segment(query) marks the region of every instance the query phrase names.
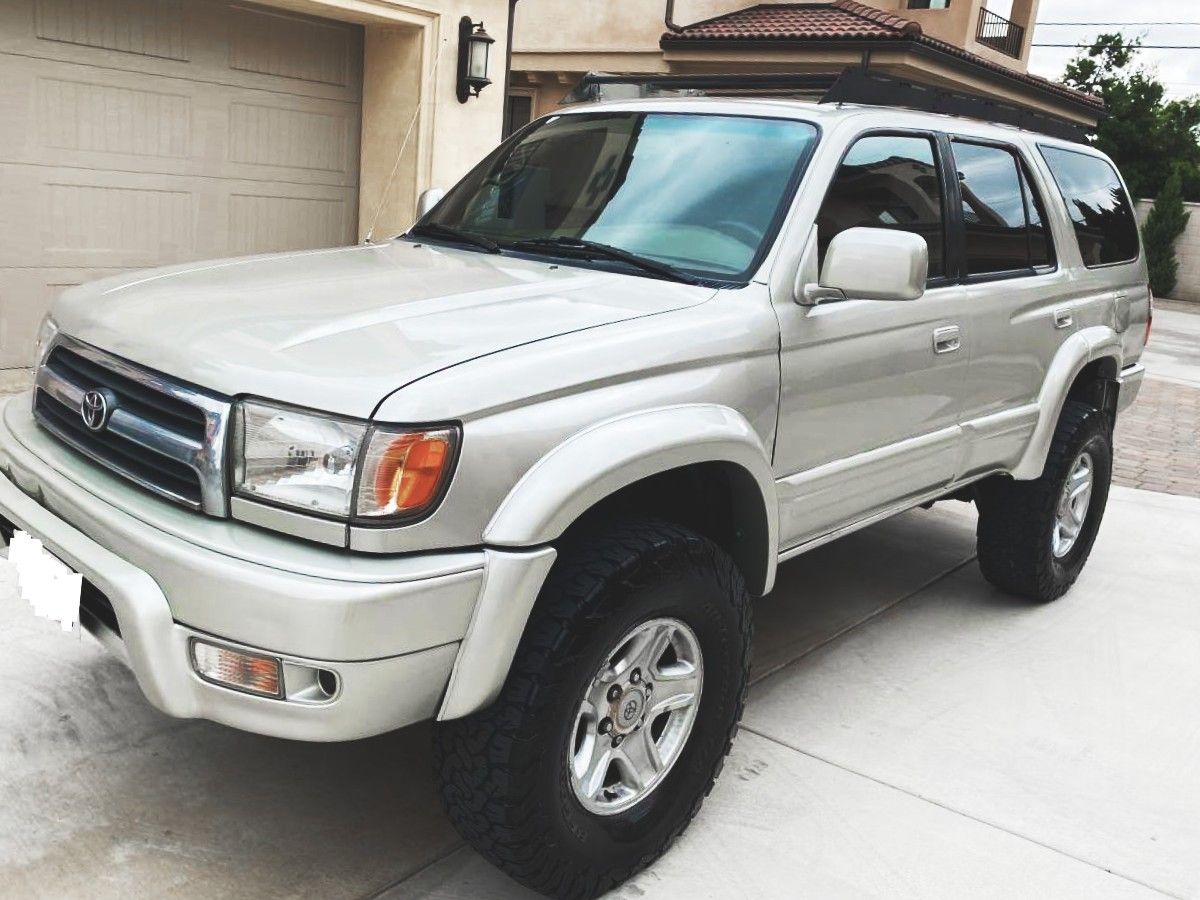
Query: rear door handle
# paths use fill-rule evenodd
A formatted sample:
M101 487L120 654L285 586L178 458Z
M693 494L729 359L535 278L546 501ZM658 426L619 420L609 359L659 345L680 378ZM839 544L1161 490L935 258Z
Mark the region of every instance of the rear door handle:
M958 351L961 346L961 333L959 325L936 328L933 333L933 349L936 354L944 354Z
M1070 309L1059 309L1054 311L1054 327L1057 329L1064 329L1073 325L1073 315Z

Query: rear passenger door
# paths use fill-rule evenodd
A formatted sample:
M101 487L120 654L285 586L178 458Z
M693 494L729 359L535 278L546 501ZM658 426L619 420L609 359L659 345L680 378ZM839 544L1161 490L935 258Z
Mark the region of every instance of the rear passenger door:
M1071 278L1069 269L1062 265L1047 210L1048 185L1024 146L969 137L954 137L951 146L959 191L961 226L958 235L972 340L969 372L963 386L964 460L961 477L1015 465L1038 421L1038 396L1049 366L1061 344L1076 328L1075 308L1086 299L1088 289Z

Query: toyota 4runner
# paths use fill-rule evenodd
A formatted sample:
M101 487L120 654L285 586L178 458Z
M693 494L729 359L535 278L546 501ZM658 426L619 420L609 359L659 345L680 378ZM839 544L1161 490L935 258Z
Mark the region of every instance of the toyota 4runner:
M593 896L660 855L696 813L731 745L745 701L751 649L751 600L771 590L779 562L900 511L951 496L978 504L978 564L993 585L1035 601L1053 601L1074 583L1094 543L1109 489L1114 421L1138 393L1151 314L1146 265L1129 196L1111 162L1089 147L1006 127L902 110L692 97L581 106L538 120L508 139L399 237L386 243L193 264L107 279L65 292L41 327L34 389L0 409L0 533L27 532L83 578L80 623L127 662L149 701L171 716L205 718L249 731L307 741L353 740L436 717L436 768L447 814L471 845L520 882L559 896Z

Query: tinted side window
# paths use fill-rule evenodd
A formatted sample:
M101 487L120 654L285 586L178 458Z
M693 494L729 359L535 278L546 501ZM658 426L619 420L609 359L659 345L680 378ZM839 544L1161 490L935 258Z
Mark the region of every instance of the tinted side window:
M850 149L834 179L817 219L819 248L822 260L829 244L836 235L852 227L872 227L908 231L924 237L929 247L929 276L937 277L945 275L944 254L945 233L941 185L933 141L924 137L890 136L879 135L862 138Z
M1030 268L1026 211L1021 176L1016 159L1009 150L988 146L955 142L953 150L961 190L965 233L967 271L969 275L992 274Z
M1050 147L1042 147L1041 151L1058 185L1073 223L1085 265L1092 267L1135 260L1139 254L1138 230L1131 203L1113 167L1103 159L1078 152Z
M1031 270L1052 265L1055 259L1052 239L1046 224L1043 204L1030 180L1025 166L1011 149L955 141L953 148L963 206L967 270L970 275L1022 272L1032 274Z

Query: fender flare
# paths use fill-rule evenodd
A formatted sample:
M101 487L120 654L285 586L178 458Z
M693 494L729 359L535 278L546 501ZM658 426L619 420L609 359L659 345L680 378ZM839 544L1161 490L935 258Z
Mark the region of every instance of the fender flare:
M441 721L471 714L494 701L503 686L535 600L556 556L549 545L586 511L613 493L644 478L696 463L724 462L739 466L751 476L760 496L766 527L764 594L774 584L778 547L778 506L769 454L749 422L735 410L720 405L689 404L637 412L598 423L568 438L536 462L510 491L483 532L488 559L484 584L462 643L438 717Z
M1091 326L1072 334L1059 349L1047 371L1037 403L1040 410L1039 417L1030 441L1020 461L1010 474L1017 480L1037 480L1044 470L1054 433L1071 387L1081 371L1089 364L1101 359L1112 359L1119 373L1123 356L1121 336L1108 326Z
M634 413L602 422L581 431L550 451L531 467L506 497L483 532L483 541L486 546L515 547L538 546L558 537L589 508L620 489L649 476L696 463L729 462L746 470L757 484L767 518L771 556L777 545L778 513L770 455L746 418L728 407L703 404L688 404Z

